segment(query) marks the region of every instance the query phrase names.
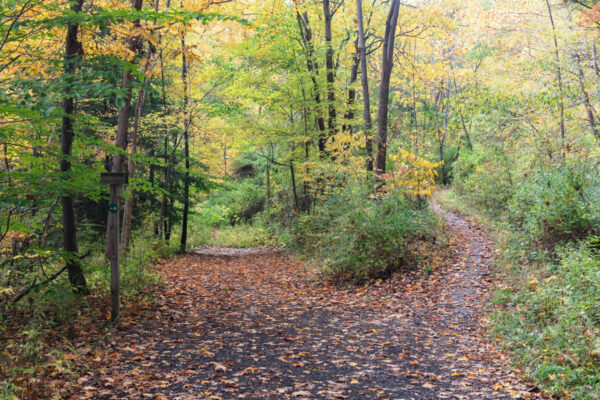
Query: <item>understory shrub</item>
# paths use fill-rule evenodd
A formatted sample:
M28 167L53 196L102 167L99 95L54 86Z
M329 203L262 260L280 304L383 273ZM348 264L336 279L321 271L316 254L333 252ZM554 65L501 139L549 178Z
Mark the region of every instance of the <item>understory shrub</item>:
M500 290L495 298L498 303L512 306L495 312L496 329L511 345L516 360L528 369L543 386L561 397L584 399L600 399L600 256L597 251L597 237L561 247L556 250L558 257L557 261L532 271L525 279L521 287Z
M502 214L505 210L514 190L514 184L511 171L503 155L492 151L484 151L486 152L462 150L459 157L453 164L453 179L454 185L459 194L465 197L476 206L495 216Z
M264 246L273 244L273 240L264 222L263 214L266 200L265 189L249 178L242 181L226 187L217 192L213 192L207 199L197 206L191 220L190 243L193 246L213 245L227 247L241 247Z
M515 227L523 231L530 240L542 242L550 249L553 243L583 238L591 234L598 233L600 226L600 178L595 168L582 163L577 165L567 166L558 165L526 175L508 204L507 211L507 220Z
M292 230L293 242L306 254L310 255L326 267L326 270L338 279L362 282L372 278L384 277L402 265L407 249L407 243L414 237L432 238L439 220L426 207L420 207L406 200L400 192L391 193L377 198L369 197L369 192L357 185L350 185L314 208L311 213L299 216L296 220Z
M507 170L511 185L489 167L490 156L480 153L463 153L453 167L457 192L469 203L475 205L492 218L500 244L500 261L508 274L494 296L499 308L492 314L495 330L513 353L513 360L527 370L540 386L559 398L600 399L600 254L600 242L596 236L600 231L600 175L593 159L538 165L516 173L516 165Z
M198 212L202 226L219 227L228 224L234 224L242 222L248 222L255 216L264 210L265 202L265 198L264 189L258 186L249 180L245 180L229 188L226 188L215 194L211 194L210 198L201 205Z
M31 388L30 382L52 366L49 361L55 353L69 349L79 329L89 329L93 324L95 329L108 320L110 284L110 270L105 259L103 241L99 240L94 243L83 243L89 251L82 261L91 295L84 297L73 294L66 275L62 274L52 282L36 288L16 304L0 303L0 398L8 393L12 393L13 398L44 398L48 397L37 392L43 388ZM123 255L121 262L121 294L124 307L144 301L150 301L154 287L160 282L160 277L152 266L156 260L174 254L177 248L177 242L170 247L153 237L153 232L140 230L135 233L131 248L127 255ZM57 262L53 264L48 263L44 268L48 272L57 270L63 265ZM31 276L31 281L36 283L36 276Z

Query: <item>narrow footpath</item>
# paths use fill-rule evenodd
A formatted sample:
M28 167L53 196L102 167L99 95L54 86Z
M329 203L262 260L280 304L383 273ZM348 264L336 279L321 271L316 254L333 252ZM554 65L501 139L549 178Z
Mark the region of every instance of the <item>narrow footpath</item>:
M261 249L241 250L206 248L159 266L166 282L154 305L148 307L144 319L124 325L105 346L93 373L80 379L81 391L72 398L117 399L288 399L490 399L535 398L534 390L509 369L507 358L482 337L481 319L492 281L490 269L493 248L484 231L459 217L434 206L445 215L454 237L455 252L450 261L427 276L397 273L392 279L365 287L345 288L317 281L305 267L284 253Z

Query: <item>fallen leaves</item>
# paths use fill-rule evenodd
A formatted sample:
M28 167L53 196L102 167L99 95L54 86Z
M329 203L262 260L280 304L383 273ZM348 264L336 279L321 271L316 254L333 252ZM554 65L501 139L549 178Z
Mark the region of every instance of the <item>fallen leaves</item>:
M420 398L511 398L514 392L526 399L534 396L516 383L518 379L498 352L481 338L478 320L491 283L487 266L491 249L483 234L461 220L448 218L458 232L452 259L444 260L425 277L419 274L403 273L370 286L345 288L315 280L291 257L276 252L240 254L226 252L187 255L160 267L166 283L153 304L144 306L143 316L115 333L115 340L107 339L100 354L93 356L94 371L85 376L84 389L77 397L116 399L141 398L145 392L159 398L291 398L295 399Z

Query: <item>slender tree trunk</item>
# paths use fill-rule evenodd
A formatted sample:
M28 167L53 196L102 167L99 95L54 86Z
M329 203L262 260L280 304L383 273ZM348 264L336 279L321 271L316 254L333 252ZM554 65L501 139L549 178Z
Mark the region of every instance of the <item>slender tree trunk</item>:
M267 160L266 167L266 192L267 190L266 197L266 205L267 211L270 207L271 197L271 192L270 171L270 164Z
M79 294L84 294L88 293L87 284L78 257L78 248L73 197L70 193L66 193L61 197L63 232L63 249L65 253L65 260L69 281L74 291ZM71 85L67 84L65 97L62 102L63 114L61 132L61 148L62 158L60 164L61 175L65 181L71 180L71 164L70 160L74 135L72 116L75 111L74 99L71 94ZM77 40L78 24L68 24L65 46L65 75L73 75L77 69L76 62L82 46ZM79 14L82 10L83 0L71 1L70 11Z
M294 162L290 160L290 165L289 163L290 168L290 172L292 188L294 200L294 204L295 210L299 210L299 202L297 193L295 177L295 173L293 163Z
M396 29L399 12L400 0L391 0L391 5L387 20L383 44L382 72L379 95L377 152L375 167L377 175L383 175L386 171L387 143L388 126L389 92L390 80L393 67L393 57Z
M136 195L135 190L132 188L128 190L128 195L125 200L123 219L122 237L121 246L122 250L126 253L129 249L132 235L132 225L133 211ZM135 155L137 152L137 146L139 127L146 96L145 86L149 80L147 78L144 86L139 88L137 94L137 101L135 110L134 121L130 142L131 141L130 154ZM150 62L154 54L155 50L154 46L149 43L149 47L146 56L144 72L146 75L150 68ZM136 164L130 159L127 164L129 176L133 178L136 172Z
M167 195L169 186L170 168L170 162L168 146L169 131L165 122L164 131L164 175L163 190L159 220L159 238L161 239L166 236L166 225L165 221L167 210L167 203L168 199ZM161 68L161 78L162 98L163 108L166 108L166 102L165 79L164 72L163 53L161 48L159 57Z
M165 239L168 243L171 237L174 220L175 196L175 186L172 178L174 171L176 162L175 153L179 146L181 139L177 135L173 135L172 149L169 155L169 178L165 182L165 191L168 195L167 203L167 211L165 223Z
M318 146L321 156L325 156L327 152L326 146L327 140L325 121L322 115L321 108L321 103L320 88L317 79L319 72L319 65L315 58L315 54L312 33L309 23L308 15L305 11L302 15L297 11L297 19L303 43L306 50L307 68L310 74L313 88L316 110L316 120L319 133Z
M600 69L598 61L597 47L596 47L595 43L592 43L592 55L593 65L595 76L600 76Z
M560 130L561 150L560 152L562 161L564 162L566 158L566 152L565 154L566 144L565 110L563 83L561 62L560 57L555 25L551 6L549 0L546 0L546 3L549 17L552 28L556 68L556 75L559 88L559 98L560 120Z
M123 74L123 78L120 86L125 90L125 97L123 107L119 108L119 113L117 121L117 135L115 139L115 146L123 150L127 150L127 143L129 127L129 119L131 115L131 98L133 94L133 76L128 69ZM121 153L113 153L111 172L122 172L125 161L125 156ZM129 40L128 46L132 54L136 54L139 46L139 39L135 37ZM113 231L113 224L119 223L109 216L107 224L107 236ZM132 0L131 6L138 11L142 9L142 4L143 0ZM114 200L117 205L121 204L122 194L119 192ZM140 27L140 21L136 19L133 26ZM108 247L110 241L108 237L106 243Z
M166 216L167 212L168 200L167 192L168 193L170 173L170 159L168 149L168 144L169 130L165 121L164 128L164 153L163 158L165 166L164 167L164 173L163 192L161 200L161 205L158 224L159 240L164 238L168 243ZM161 71L161 95L163 108L166 109L167 101L166 103L165 75L163 53L162 46L159 52L159 59ZM159 8L159 0L155 0L154 7L158 13ZM165 6L165 10L168 10L170 6L170 0L167 0ZM162 39L162 34L159 34L159 44Z
M370 104L370 100L367 65L365 36L363 23L362 0L356 0L357 12L357 19L359 39L360 51L361 78L363 98L363 113L365 137L366 159L366 170L369 172L373 171L372 137L372 126Z
M125 200L123 215L123 223L121 243L121 248L125 253L129 250L130 242L131 242L133 210L135 202L135 190L132 188L128 189L128 194ZM143 88L139 88L137 98L138 98L135 111L134 123L131 138L130 154L135 155L137 152L137 145L139 124L146 94ZM132 160L128 160L127 165L129 176L134 177L136 170L136 165Z
M580 63L579 56L575 56L575 62L578 68L578 78L580 86L582 93L583 100L587 115L591 131L598 141L600 141L600 131L597 125L596 116L592 105L590 99L588 92L585 86L585 81L584 72L582 68Z
M326 71L327 89L328 111L328 122L329 136L332 137L336 134L337 129L336 122L335 95L335 87L334 89L335 80L334 57L332 43L332 24L333 14L332 14L329 0L323 0L323 7L325 30L326 58Z
M182 54L182 71L181 73L183 85L183 89L184 127L184 149L185 165L184 188L184 206L182 222L182 230L180 244L180 252L185 252L187 248L188 225L189 207L190 172L189 134L190 117L188 114L188 66L185 51L185 33L183 33L181 38Z
M474 150L473 149L469 131L465 123L463 114L460 112L461 123L463 128L464 134L467 141L467 145L470 151Z
M355 41L355 46L356 52L353 57L353 62L351 67L348 94L347 106L347 110L344 117L345 123L342 130L347 132L352 133L352 122L354 119L354 108L356 97L356 90L354 84L358 77L358 71L360 63L360 54L358 42L358 36Z

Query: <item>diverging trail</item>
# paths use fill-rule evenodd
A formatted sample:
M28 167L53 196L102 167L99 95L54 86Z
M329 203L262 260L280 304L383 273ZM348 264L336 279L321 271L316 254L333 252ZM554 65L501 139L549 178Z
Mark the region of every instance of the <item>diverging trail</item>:
M369 286L346 289L318 282L291 256L268 250L240 250L205 248L159 267L166 281L154 308L146 312L146 318L122 329L119 339L108 345L111 365L97 365L100 371L86 378L86 389L77 396L107 399L143 398L174 399L232 399L236 398L307 399L438 399L499 399L517 396L531 397L517 375L510 372L505 357L482 338L479 323L491 284L490 265L492 245L482 230L457 216L438 208L455 234L455 254L449 262L426 278L396 274L392 279Z

